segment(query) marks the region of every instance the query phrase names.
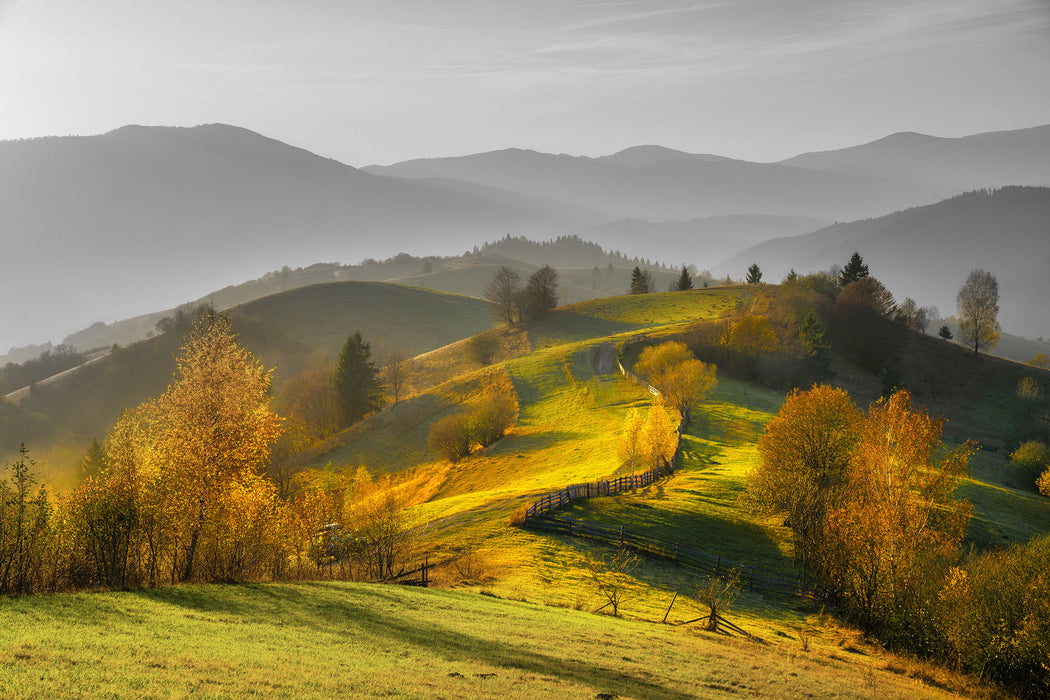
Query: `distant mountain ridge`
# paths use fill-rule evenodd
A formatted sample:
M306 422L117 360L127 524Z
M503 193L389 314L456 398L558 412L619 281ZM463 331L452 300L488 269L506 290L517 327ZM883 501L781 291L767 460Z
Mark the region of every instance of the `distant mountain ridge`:
M519 149L358 169L237 127L214 124L193 127L124 127L99 136L53 137L0 143L0 233L12 268L0 280L0 348L45 343L102 319L125 318L175 306L204 293L285 265L304 266L319 260L355 261L407 251L415 255L450 255L508 234L541 239L573 233L628 255L707 268L760 240L805 232L801 228L880 215L959 194L962 181L996 186L1042 182L1049 163L1050 126L949 139L903 134L849 149L804 155L779 163L752 163L716 155L692 154L656 145L635 146L600 158L549 154Z
M934 182L961 190L1008 185L1050 186L1050 124L1020 130L991 132L956 138L944 138L909 132L897 133L866 144L837 150L802 154L779 162L783 165L848 173L865 173L891 178L907 178L930 183Z

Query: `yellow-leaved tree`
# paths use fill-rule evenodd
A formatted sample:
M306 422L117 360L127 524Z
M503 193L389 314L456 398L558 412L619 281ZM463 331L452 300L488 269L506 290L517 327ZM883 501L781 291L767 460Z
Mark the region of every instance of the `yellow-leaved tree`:
M633 369L647 378L648 382L658 390L665 405L678 411L684 422L688 422L690 409L701 401L717 382L715 365L707 364L696 358L684 343L673 341L646 348L639 357Z
M155 474L163 485L165 510L180 545L177 568L171 569L182 581L193 579L202 533L224 512L223 501L230 495L243 506L246 487L266 504L274 503L267 490L273 485L253 478L264 464L281 429L281 420L270 408L270 375L247 349L241 347L227 317L207 313L192 328L179 356L174 380L161 397L140 407L142 432L139 438L145 468ZM209 534L216 544L224 536L213 529Z

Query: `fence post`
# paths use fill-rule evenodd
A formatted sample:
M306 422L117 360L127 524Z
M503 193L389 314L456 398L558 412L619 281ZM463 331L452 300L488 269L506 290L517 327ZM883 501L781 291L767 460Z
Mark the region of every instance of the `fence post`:
M428 556L425 556L422 580L423 578L423 586L428 588L429 579L429 575Z
M675 544L675 563L678 564L679 562L679 544L677 541Z
M715 575L718 576L720 575L720 567L721 557L718 557L716 565L716 568Z
M625 526L621 525L620 530L620 543L621 547L623 546L624 542L624 527Z

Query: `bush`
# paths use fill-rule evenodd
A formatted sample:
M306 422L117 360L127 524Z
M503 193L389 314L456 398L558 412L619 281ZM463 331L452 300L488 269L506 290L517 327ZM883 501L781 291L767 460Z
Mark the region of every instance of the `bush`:
M486 366L491 364L499 354L501 347L500 339L498 333L494 331L487 331L471 337L466 341L465 350L469 359L482 366Z
M1010 455L1010 459L1005 468L1012 479L1019 487L1035 491L1037 487L1037 482L1042 474L1050 467L1050 451L1045 444L1035 441L1030 441L1022 444Z
M483 447L490 445L502 438L510 427L516 422L518 411L518 404L514 393L493 393L488 395L471 415L470 436L473 441Z
M1050 675L1047 671L1047 651L1050 647L1050 546L1050 536L1044 536L1023 546L1016 546L1007 551L973 557L962 567L953 569L941 594L943 604L941 616L948 660L960 668L997 683L1024 697L1047 697L1050 692Z
M428 445L435 452L454 463L470 454L471 446L471 416L464 414L456 414L440 419L434 423L428 435Z

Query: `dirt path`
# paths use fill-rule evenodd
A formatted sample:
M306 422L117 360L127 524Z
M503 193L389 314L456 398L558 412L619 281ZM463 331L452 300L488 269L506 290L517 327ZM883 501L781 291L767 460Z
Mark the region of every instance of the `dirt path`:
M610 374L619 370L616 364L616 347L614 343L610 342L604 342L597 350L594 357L594 369L597 374Z

